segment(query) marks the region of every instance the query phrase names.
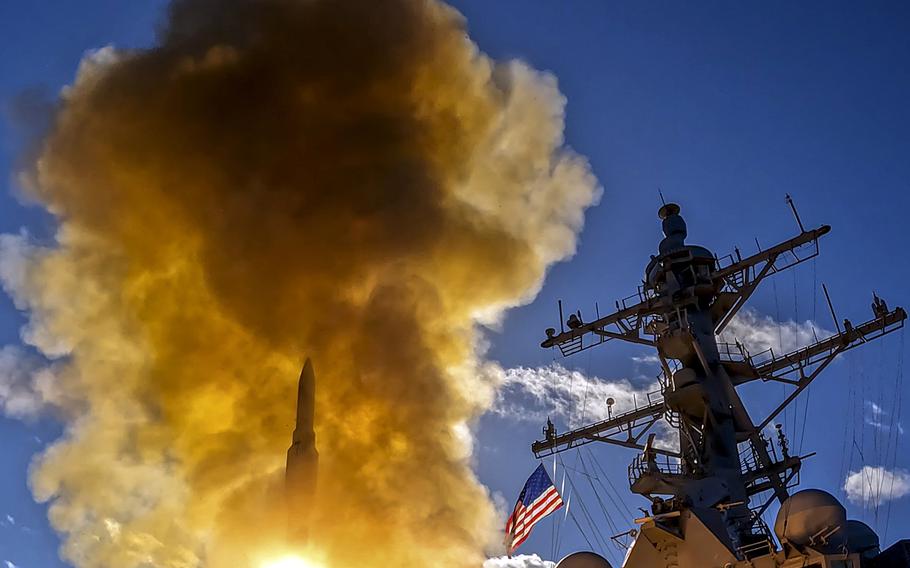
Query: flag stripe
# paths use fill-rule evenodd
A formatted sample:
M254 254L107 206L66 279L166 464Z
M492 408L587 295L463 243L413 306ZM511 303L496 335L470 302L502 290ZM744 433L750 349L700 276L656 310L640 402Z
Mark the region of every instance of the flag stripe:
M529 525L526 530L517 536L513 542L512 551L526 540L530 535L531 530L535 524L547 515L558 509L562 506L561 500L552 505L550 510L543 512Z
M558 490L553 483L543 465L541 463L528 479L520 494L513 510L506 523L507 546L510 555L529 537L534 526L545 517L562 507L564 503Z
M535 517L539 511L547 509L552 503L557 501L560 503L562 502L560 496L554 490L548 497L546 501L534 505L525 510L515 523L515 532L518 533L524 527L526 519L529 517Z
M561 507L563 503L558 497L545 506L530 512L520 524L516 527L515 534L519 534L525 530L529 530L539 519L551 513Z
M523 525L515 531L515 534L519 536L530 533L531 529L544 517L561 508L563 504L559 499L555 500L544 509L539 510L530 520L529 522L523 523Z
M523 512L538 507L541 503L550 499L554 496L560 496L554 486L544 493L537 499L532 503L526 506L522 504L518 504L519 510L519 515Z

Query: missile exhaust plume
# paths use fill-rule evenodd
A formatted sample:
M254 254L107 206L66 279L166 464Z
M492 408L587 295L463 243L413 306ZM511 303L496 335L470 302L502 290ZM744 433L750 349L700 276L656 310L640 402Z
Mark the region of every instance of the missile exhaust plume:
M312 513L312 562L328 568L397 566L478 567L501 522L470 466L471 423L490 406L496 385L487 377L478 325L495 322L505 309L531 301L550 265L573 254L584 210L598 199L599 189L585 161L562 145L564 101L552 77L518 62L494 62L471 43L459 13L435 0L175 0L153 48L128 51L105 48L86 57L73 84L63 92L50 130L32 167L22 174L27 192L59 220L55 243L33 243L25 236L6 236L0 245L4 286L30 318L22 337L53 361L32 387L66 424L63 436L35 459L30 477L35 498L50 503L50 522L64 537L62 555L79 568L162 568L259 566L285 554L284 461L294 419L297 379L304 356L312 356L320 374L316 400L319 482Z

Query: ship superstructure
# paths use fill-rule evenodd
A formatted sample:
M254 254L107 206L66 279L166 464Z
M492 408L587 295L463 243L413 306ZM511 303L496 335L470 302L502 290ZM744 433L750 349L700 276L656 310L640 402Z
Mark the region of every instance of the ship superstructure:
M907 315L901 307L891 309L875 295L872 318L860 324L835 319L837 332L789 353L750 353L744 344L720 342L718 337L760 284L768 277L819 255L819 239L830 231L828 225L806 230L788 195L788 199L801 231L793 238L744 258L739 250L721 259L704 247L686 243L687 228L677 204L664 204L659 211L664 237L646 267L643 282L635 295L616 304L616 312L586 322L578 311L546 332L545 348L556 347L565 357L617 339L655 348L661 364L660 391L645 406L560 434L550 422L531 450L539 458L597 441L640 450L629 467L630 489L651 501L651 514L635 521L639 526L623 566L630 568L677 568L805 566L824 568L859 568L863 566L887 566L869 543L868 526L847 521L844 507L830 494L812 489L791 494L806 456L793 455L778 424L776 445L767 434L776 419L839 354L902 328ZM753 419L736 388L755 381L786 385L791 391L769 415ZM678 433L679 451L656 446L654 429L662 418ZM773 533L761 517L774 501L782 504Z

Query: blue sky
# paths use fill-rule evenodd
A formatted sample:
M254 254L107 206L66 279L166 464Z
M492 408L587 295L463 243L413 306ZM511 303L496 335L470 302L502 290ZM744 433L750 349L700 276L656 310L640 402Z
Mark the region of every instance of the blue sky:
M824 328L833 326L812 284L826 282L841 317L867 320L872 288L894 305L910 305L906 218L910 206L910 9L906 4L828 2L696 3L512 0L461 0L453 3L467 16L471 37L496 59L518 57L555 74L568 101L566 142L588 157L605 190L601 205L589 211L577 257L553 268L536 302L510 312L500 329L489 331L490 356L506 367L550 365L555 357L538 347L544 328L556 323L556 299L586 311L632 293L659 238L657 189L682 205L691 240L725 255L735 245L750 252L756 237L764 245L795 235L796 227L783 198L791 192L807 225L832 224L818 260L766 283L749 304L759 312L783 321L816 317ZM150 44L164 1L4 0L0 5L0 101L6 109L25 94L51 96L72 79L84 51L106 45L129 47ZM803 487L817 486L834 491L843 486L844 455L853 468L882 465L881 432L865 422L869 406L909 395L893 390L904 342L898 334L853 352L821 376L810 396L804 449L819 453L804 466ZM27 424L5 420L0 422L4 459L0 461L0 557L24 568L61 566L43 508L33 503L26 482L29 458L59 431L52 421ZM542 424L492 414L480 421L476 467L481 480L510 503L536 463L527 448ZM51 219L15 199L12 175L24 133L5 116L0 125L0 232L16 232L23 228L43 236L54 230ZM631 358L645 353L637 348L609 345L561 363L605 379L628 378L643 386L657 371ZM620 448L591 448L621 492L632 453ZM5 297L0 298L0 344L15 343L22 317ZM891 503L887 543L901 535L897 528L910 525L910 496ZM524 547L550 558L554 533L548 520ZM885 528L887 504L875 512L849 503L849 514ZM562 527L559 553L587 546L573 525ZM755 407L768 407L779 389L748 391ZM597 501L588 504L595 518L601 518ZM896 467L910 468L899 450ZM644 504L625 495L630 508Z

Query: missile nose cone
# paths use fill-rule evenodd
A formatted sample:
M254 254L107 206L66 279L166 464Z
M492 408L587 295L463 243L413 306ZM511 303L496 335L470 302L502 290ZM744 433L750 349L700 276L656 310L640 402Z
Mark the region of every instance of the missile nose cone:
M310 358L307 358L300 375L298 386L298 393L296 419L296 424L293 439L295 442L311 435L314 430L315 396L315 377L314 368Z
M302 379L305 377L314 377L314 373L311 358L307 357L301 372L300 378Z

